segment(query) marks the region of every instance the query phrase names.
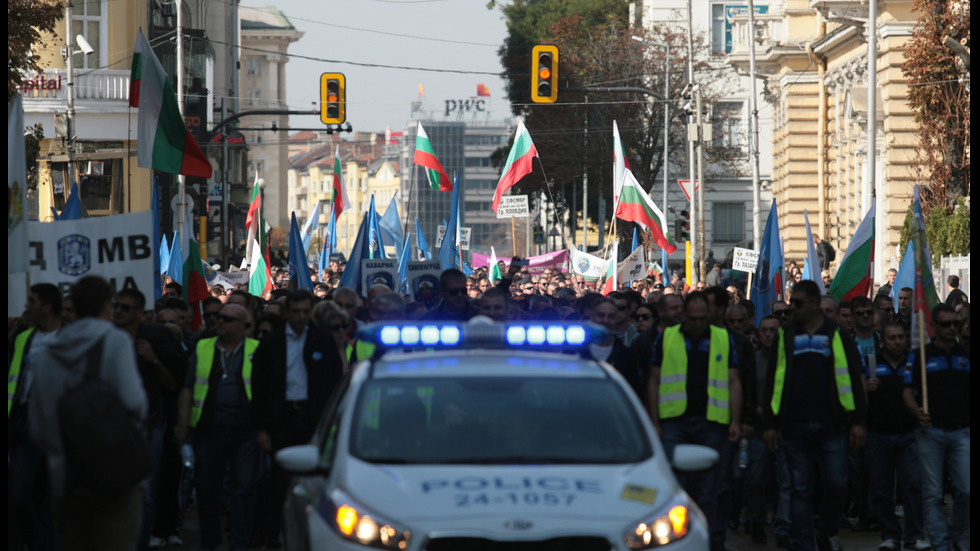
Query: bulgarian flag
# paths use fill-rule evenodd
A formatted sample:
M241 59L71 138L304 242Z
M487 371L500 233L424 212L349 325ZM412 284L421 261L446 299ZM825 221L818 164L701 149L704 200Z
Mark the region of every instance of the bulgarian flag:
M246 226L248 234L246 242L247 248L245 261L249 268L249 283L248 292L253 295L267 298L272 288L272 279L264 229L264 221L262 216L261 195L257 175L246 220Z
M828 292L837 299L838 303L851 300L858 296L870 297L872 286L872 273L875 244L875 200L873 200L869 211L853 235Z
M342 168L341 162L339 156L339 145L336 146L334 158L334 166L332 194L332 199L334 215L335 219L339 220L340 215L344 210L352 208L346 192L345 183L343 179Z
M609 256L605 262L605 280L601 292L602 296L608 296L608 294L618 289L618 241L613 243Z
M199 330L203 323L202 304L210 295L200 254L200 245L191 232L187 232L188 255L183 264L183 288L184 298L191 307L193 314L191 329L195 331Z
M614 185L614 205L618 204L619 197L625 180L626 174L630 169L625 153L619 132L617 122L614 120L613 134L614 132L614 175L613 179Z
M491 246L491 253L489 261L489 280L491 284L494 284L502 279L502 274L498 263L498 259L495 253L495 250L493 246Z
M416 146L414 156L414 164L424 167L431 188L435 190L446 191L452 191L453 187L452 181L441 163L436 156L432 145L420 122L417 129Z
M916 318L912 324L921 323L931 337L935 337L935 328L933 324L931 310L940 302L933 277L930 253L921 206L919 186L915 186L914 191L912 240L915 260L915 272L913 304L913 310ZM924 347L924 342L919 345Z
M677 249L672 236L667 229L666 218L649 196L640 186L631 171L627 167L615 215L620 219L637 223L650 231L656 243L669 254L673 254Z
M532 172L532 160L539 155L524 124L521 120L518 125L512 147L509 154L496 189L492 203L492 210L497 213L502 194L524 177Z
M134 49L129 95L131 107L138 107L138 166L168 173L210 178L212 174L212 165L186 127L179 109L174 87L140 29Z

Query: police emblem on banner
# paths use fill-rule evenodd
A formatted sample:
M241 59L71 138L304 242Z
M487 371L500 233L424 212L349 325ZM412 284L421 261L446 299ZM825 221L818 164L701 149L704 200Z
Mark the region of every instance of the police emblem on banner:
M580 273L587 273L590 267L590 263L589 259L585 257L581 257L577 263L578 267Z
M72 234L60 239L57 243L58 257L58 268L60 272L70 276L79 276L88 272L91 268L91 242L87 237L77 234Z

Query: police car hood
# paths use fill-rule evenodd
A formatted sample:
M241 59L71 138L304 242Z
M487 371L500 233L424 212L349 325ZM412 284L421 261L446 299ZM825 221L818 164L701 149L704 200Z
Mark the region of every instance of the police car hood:
M408 521L432 518L492 518L513 519L517 515L523 518L580 517L596 520L604 517L619 519L644 516L674 498L676 482L668 468L651 457L644 462L618 465L400 465L367 463L350 457L343 480L337 481L358 501L391 519Z

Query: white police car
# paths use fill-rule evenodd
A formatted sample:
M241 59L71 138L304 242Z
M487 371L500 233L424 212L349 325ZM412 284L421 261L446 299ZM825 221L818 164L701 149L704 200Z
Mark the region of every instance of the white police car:
M709 539L704 516L678 484L649 419L629 386L611 366L575 355L606 330L590 324L493 324L486 320L460 324L372 325L360 334L379 344L375 357L358 365L326 411L312 443L279 451L277 463L295 475L285 508L285 541L289 549L497 550L502 549L608 550L613 549L708 549ZM672 467L686 472L709 469L718 457L712 449L696 446L678 446Z

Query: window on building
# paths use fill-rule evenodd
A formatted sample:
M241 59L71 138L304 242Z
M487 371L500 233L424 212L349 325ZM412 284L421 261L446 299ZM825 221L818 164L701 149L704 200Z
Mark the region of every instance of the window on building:
M262 101L262 94L261 90L253 90L250 94L249 99L250 97L250 104L256 106L260 106Z
M91 54L75 56L76 68L94 69L107 65L107 60L103 59L104 47L103 35L106 28L104 18L106 9L106 0L75 1L71 5L73 32L82 35L94 50Z
M712 114L714 130L713 142L715 147L736 148L742 148L747 142L747 132L744 101L719 101L714 105Z
M712 238L713 242L736 243L746 240L745 215L746 208L744 202L713 202L712 207Z
M729 52L726 46L728 33L726 30L726 6L723 4L711 4L711 51L712 55L724 55Z
M247 64L247 75L261 75L261 60L257 58L249 58Z

